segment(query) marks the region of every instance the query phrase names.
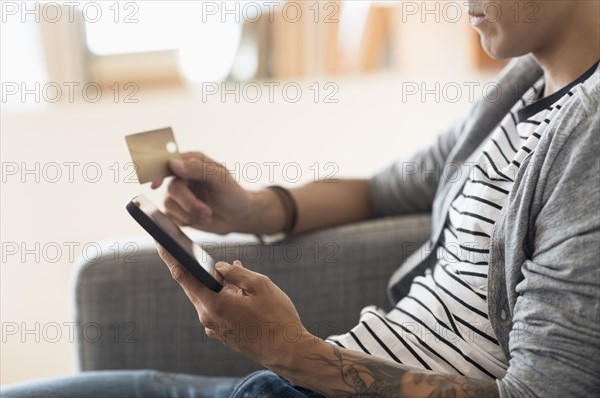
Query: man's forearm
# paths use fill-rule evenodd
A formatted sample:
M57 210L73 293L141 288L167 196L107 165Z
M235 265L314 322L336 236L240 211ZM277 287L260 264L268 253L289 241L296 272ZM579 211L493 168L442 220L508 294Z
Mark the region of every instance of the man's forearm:
M314 182L292 190L291 191L297 206L298 216L296 227L293 232L298 234L310 231L363 220L370 217L370 208L368 190L368 180L338 180L334 182ZM253 193L252 203L253 218L247 230L239 232L250 232L260 234L270 234L280 232L285 224L285 214L282 204L276 194L269 189Z
M338 180L334 182L315 182L293 190L291 190L298 207L298 223L293 233L301 233L324 228L361 221L370 217L370 208L368 186L368 180Z
M288 364L272 369L296 384L320 393L326 396L365 397L498 397L498 390L495 382L454 375L442 374L419 370L361 353L337 347L311 337L312 341L302 343Z

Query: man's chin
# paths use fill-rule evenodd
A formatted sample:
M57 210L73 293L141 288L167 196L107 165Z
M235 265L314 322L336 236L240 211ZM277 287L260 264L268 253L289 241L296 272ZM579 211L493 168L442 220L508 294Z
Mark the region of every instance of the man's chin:
M540 46L530 38L522 39L517 39L511 38L511 40L488 40L489 38L482 37L481 44L484 51L493 59L510 59L520 57L529 54L537 54L540 50Z
M500 60L501 59L507 59L523 55L514 51L510 51L510 46L503 46L499 43L493 40L487 39L482 36L481 39L481 44L483 49L487 55L494 59Z

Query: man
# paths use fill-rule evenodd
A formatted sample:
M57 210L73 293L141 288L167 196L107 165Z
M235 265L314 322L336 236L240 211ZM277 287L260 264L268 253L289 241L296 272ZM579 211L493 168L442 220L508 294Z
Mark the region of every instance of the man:
M173 391L187 391L199 395L272 396L591 396L600 394L599 260L600 256L599 174L600 24L599 1L527 1L536 11L533 21L517 16L511 7L522 7L523 3L511 1L469 1L469 13L487 52L498 58L526 57L514 61L500 77L499 87L517 87L520 96L505 95L493 103L482 101L428 149L409 159L432 171L435 164L456 164L461 177L444 179L402 175L399 162L369 180L345 180L335 184L313 183L291 191L275 188L247 193L231 179L212 178L201 170L213 162L202 154L190 153L169 164L177 177L170 183L164 208L176 222L210 232L299 233L374 217L429 210L433 212L433 232L425 254L413 256L393 277L392 295L398 303L388 314L367 307L361 316L361 322L347 334L320 341L303 329L299 341L286 341L276 328L257 341L228 338L228 331L249 324L302 324L290 299L266 277L246 269L238 262L217 265L228 285L216 295L197 282L165 250L158 248L163 259L194 305L207 334L272 370L256 373L241 381L186 377L174 378ZM79 395L106 392L109 384L120 384L124 396L159 394L150 383L141 391L133 373L122 372L107 382L106 376L87 375L3 391L9 395ZM428 340L404 326L409 322L437 336ZM493 8L494 20L485 14Z

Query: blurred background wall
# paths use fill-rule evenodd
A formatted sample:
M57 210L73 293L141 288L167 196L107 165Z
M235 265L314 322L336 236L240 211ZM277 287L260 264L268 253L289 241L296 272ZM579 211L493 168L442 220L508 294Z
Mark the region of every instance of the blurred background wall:
M142 192L161 204L164 188L154 192L138 184L124 142L124 135L171 125L182 150L200 150L226 164L240 183L251 190L273 183L291 186L326 177L368 177L385 165L424 146L482 96L486 96L501 65L483 54L460 1L308 1L151 1L1 2L1 78L2 84L0 153L2 168L0 215L1 252L0 285L1 348L0 383L4 384L34 378L68 374L75 371L71 313L74 264L81 258L93 259L102 250L114 250L117 238L144 235L122 208L129 197Z

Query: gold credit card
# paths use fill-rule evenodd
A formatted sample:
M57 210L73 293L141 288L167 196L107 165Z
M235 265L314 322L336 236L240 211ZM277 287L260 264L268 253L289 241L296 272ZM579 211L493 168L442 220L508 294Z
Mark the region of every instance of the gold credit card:
M175 158L179 158L180 154L171 127L129 135L125 137L131 157L135 166L139 182L143 183L160 180L166 177L173 175L168 166L168 160Z

